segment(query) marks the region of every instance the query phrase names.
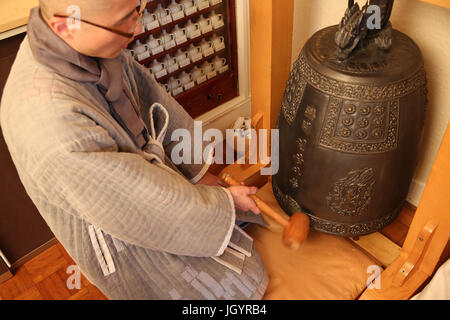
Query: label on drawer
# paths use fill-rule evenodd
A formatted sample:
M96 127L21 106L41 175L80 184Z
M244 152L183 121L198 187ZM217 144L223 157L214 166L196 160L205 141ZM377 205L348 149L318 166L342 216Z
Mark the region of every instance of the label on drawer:
M220 20L218 23L214 24L214 29L218 29L224 26L224 24L223 20Z
M204 0L206 1L199 1L197 7L198 5L198 9L199 11L205 9L209 7L210 5L208 0Z
M214 43L214 47L216 51L217 52L225 48L225 43L223 42L219 42L221 43Z
M163 46L159 46L157 47L156 47L151 50L153 56L154 55L155 55L164 51L164 50Z
M150 57L150 52L146 51L145 52L138 54L137 53L136 59L137 57L138 61L141 61L149 57Z
M157 20L155 20L147 24L146 25L146 30L149 31L159 27L159 21Z
M180 19L184 17L184 13L183 11L179 11L175 13L172 13L172 17L173 21Z
M193 63L194 62L201 60L203 57L201 53L198 53L196 54L191 57Z
M189 8L185 8L185 15L187 16L192 14L196 12L197 11L197 7L195 6L193 6Z
M201 30L203 34L205 34L212 31L213 30L213 26L211 25L209 25L205 27Z
M209 48L203 51L203 55L206 57L210 55L214 54L214 48L210 47Z
M175 89L172 91L172 95L175 96L183 92L183 88L182 87L178 87L180 88Z
M161 25L165 25L172 22L172 18L171 15L166 15L166 16L161 18L160 21Z
M162 77L166 75L167 75L167 71L168 70L164 69L160 71L155 74L155 76L157 79Z
M175 64L167 68L168 73L171 73L179 69L179 68L178 64Z
M184 88L186 91L194 87L195 85L196 84L192 81L193 82L190 82L184 85Z
M189 58L188 58L186 59L185 59L179 62L180 69L181 68L182 68L190 64L191 63Z
M184 35L182 36L175 39L177 40L175 40L178 46L179 45L183 43L187 42L187 38L186 35Z
M206 81L207 79L206 75L204 75L199 77L198 77L196 81L198 85L199 84L200 84Z
M200 29L196 29L198 30L192 31L189 35L189 39L192 39L200 36L201 35L201 31Z
M215 71L212 71L208 73L207 73L206 77L207 75L207 79L210 79L216 76L217 75L217 71L213 70Z
M226 65L222 67L219 69L219 72L220 74L225 72L228 71L229 67L230 66Z
M165 43L164 44L165 49L168 50L176 46L175 40L171 40Z

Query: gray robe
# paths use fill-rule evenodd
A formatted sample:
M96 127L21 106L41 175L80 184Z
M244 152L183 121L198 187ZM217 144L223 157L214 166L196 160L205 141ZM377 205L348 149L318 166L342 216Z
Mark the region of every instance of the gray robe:
M241 275L215 261L210 257L221 255L229 243L236 217L232 196L226 188L192 184L200 179L207 169L205 164L175 166L168 157L176 142L170 140L173 130L180 127L193 131L193 120L176 101L161 88L147 70L139 64L126 52L121 55L126 84L133 94L145 123L156 128L149 144L143 151L136 148L132 140L110 114L106 100L94 84L72 81L57 74L35 61L26 38L21 46L7 82L1 102L0 117L1 128L13 160L26 191L53 232L90 282L97 286L109 299L260 299L266 290L268 279L264 266L253 248L251 257L246 257ZM160 144L165 149L165 161L157 151ZM149 110L152 105L155 109L153 123L149 117Z

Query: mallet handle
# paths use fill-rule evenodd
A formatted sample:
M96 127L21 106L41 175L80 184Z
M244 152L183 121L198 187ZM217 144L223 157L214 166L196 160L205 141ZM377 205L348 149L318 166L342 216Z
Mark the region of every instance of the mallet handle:
M257 196L255 195L250 195L255 202L258 207L261 211L281 225L286 228L289 225L289 221L283 217ZM223 175L222 178L228 185L233 186L240 186L241 184L237 181L228 173Z

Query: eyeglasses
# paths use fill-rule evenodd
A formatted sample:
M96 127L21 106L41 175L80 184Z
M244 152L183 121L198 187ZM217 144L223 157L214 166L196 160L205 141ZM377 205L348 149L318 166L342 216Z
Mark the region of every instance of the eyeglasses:
M134 27L132 33L125 32L120 30L100 25L83 19L71 16L56 14L54 14L54 17L65 18L70 18L89 24L103 29L109 31L127 38L132 38L135 34L136 30L141 22L144 9L145 9L148 2L148 0L141 0L140 3L140 8L138 12L138 18Z

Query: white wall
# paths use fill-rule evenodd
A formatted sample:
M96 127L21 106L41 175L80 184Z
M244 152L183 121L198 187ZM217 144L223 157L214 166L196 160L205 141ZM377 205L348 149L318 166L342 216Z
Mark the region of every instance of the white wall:
M413 181L408 198L410 202L417 206L426 183L450 117L450 10L415 0L395 0L391 20L393 27L403 32L412 38L418 45L423 53L428 82L428 99L427 114L418 166ZM330 25L338 24L344 13L347 5L347 0L294 0L294 21L292 63L296 60L306 40L315 32ZM360 5L366 2L359 1Z

